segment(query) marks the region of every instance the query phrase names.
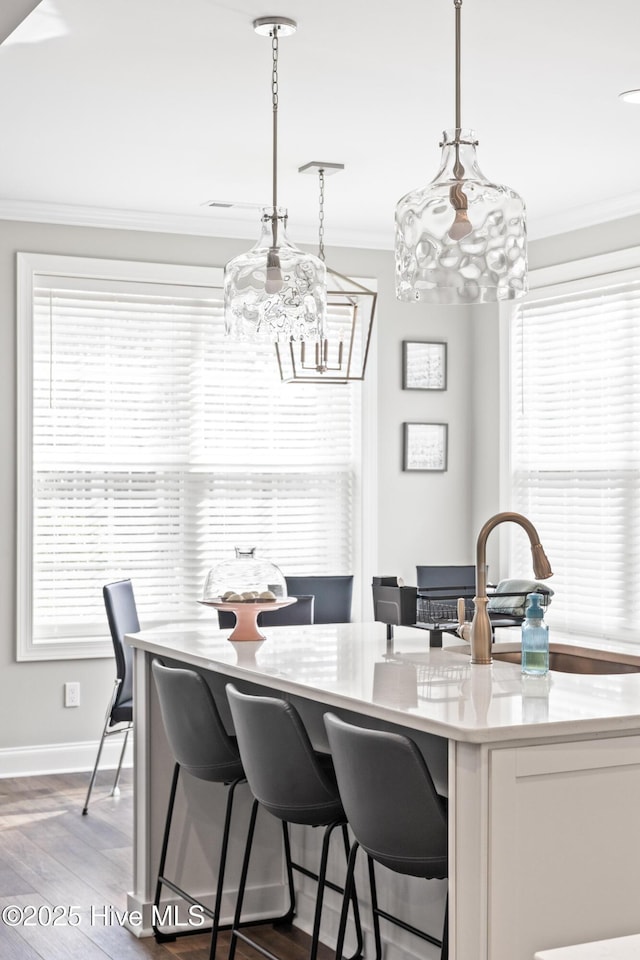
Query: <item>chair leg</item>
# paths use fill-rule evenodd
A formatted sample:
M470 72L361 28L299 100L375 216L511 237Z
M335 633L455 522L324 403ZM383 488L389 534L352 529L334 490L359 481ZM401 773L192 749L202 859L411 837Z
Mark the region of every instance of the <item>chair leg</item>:
M325 887L326 874L330 841L332 833L338 823L333 823L326 826L324 832L320 865L318 873L316 902L309 960L316 960L319 940L321 918Z
M343 901L340 918L336 948L336 960L342 960L342 955L344 944L349 905L353 895L354 885L354 875L356 859L359 846L358 842L354 841L350 851L345 881Z
M448 906L448 891L445 904L445 911L443 931L442 937L441 960L448 960L448 917L449 913Z
M382 954L382 949L380 929L380 925L375 876L374 861L369 855L367 855L370 886L370 890L373 920L376 956L376 960L381 960Z
M238 929L240 925L243 902L253 839L258 808L258 801L254 799L252 807L240 879L237 896L235 913L231 930L229 949L228 956L228 960L234 960L237 945L238 933Z
M242 777L229 784L227 798L224 826L219 859L219 863L211 941L210 950L210 960L215 960L216 951L223 892L228 846L235 790L239 783L245 782Z
M111 796L119 796L120 791L118 786L128 738L131 728L129 725L124 731L124 739L116 772L111 792Z
M368 865L376 952L376 960L381 960L382 950L380 931L380 917L418 937L441 948L441 960L447 960L448 952L448 911L446 908L444 922L443 939L439 940L425 931L418 928L396 916L390 914L385 910L380 908L378 903L375 876L374 861L368 854Z
M274 927L282 926L291 924L295 913L296 902L295 895L293 872L290 841L288 825L287 821L282 821L283 840L287 878L287 882L289 893L289 906L284 915L273 922Z
M175 762L169 798L159 864L153 907L154 920L152 927L156 942L165 942L175 940L175 936L161 933L155 922L155 916L157 918L164 875L171 824L180 769L180 765Z
M110 718L108 713L106 717L99 745L95 762L82 812L83 815L87 815L90 798L95 781L103 747L106 736Z
M364 943L361 924L359 907L355 882L353 881L351 895L351 899L356 937L356 952L347 960L361 960L363 953ZM342 823L342 830L346 861L348 867L350 851L350 846L347 825Z

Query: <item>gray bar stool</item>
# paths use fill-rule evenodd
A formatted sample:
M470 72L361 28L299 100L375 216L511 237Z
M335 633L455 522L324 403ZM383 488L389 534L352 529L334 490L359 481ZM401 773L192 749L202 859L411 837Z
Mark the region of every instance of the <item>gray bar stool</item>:
M292 868L316 880L318 885L309 960L315 960L318 949L321 917L325 886L344 895L344 889L326 879L330 839L337 826L341 829L346 857L348 862L350 849L346 817L340 800L330 757L315 752L297 711L290 703L276 698L251 696L240 692L230 683L226 688L242 761L254 799L231 935L229 960L233 960L239 938L271 960L280 960L260 944L240 932L242 907L257 813L259 804L282 822L285 851L289 850L288 823L325 827L320 865L318 875L287 857L290 885ZM357 939L356 952L350 960L359 960L362 953L362 935L356 894L352 884L350 899L352 905Z
M211 692L203 677L193 670L167 667L155 658L152 669L165 730L175 761L166 818L153 907L158 908L163 887L167 887L191 905L199 906L212 923L210 953L211 960L215 957L218 930L230 929L230 925L221 926L220 918L228 844L235 791L238 785L246 780L236 741L226 732ZM181 769L200 780L224 784L228 789L223 833L219 857L216 895L213 911L165 875L165 869L177 786ZM203 932L202 928L166 934L160 931L154 921L153 930L157 942L173 940L177 937ZM283 917L252 921L262 923L288 922L293 915L293 888L290 884L290 908Z
M324 718L341 798L356 840L350 854L336 953L339 958L341 954L358 847L362 847L367 853L377 960L381 959L380 917L441 948L441 960L448 958L448 912L446 908L441 941L378 907L374 861L398 873L429 879L445 879L448 874L448 858L447 801L438 795L422 755L413 741L403 735L357 727L328 712Z

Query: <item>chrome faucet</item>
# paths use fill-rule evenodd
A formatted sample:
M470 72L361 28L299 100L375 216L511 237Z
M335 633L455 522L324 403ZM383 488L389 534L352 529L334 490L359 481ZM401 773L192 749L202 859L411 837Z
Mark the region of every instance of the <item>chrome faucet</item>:
M552 571L536 530L531 521L522 515L514 512L502 512L492 517L484 524L478 536L476 548L476 595L474 599L475 611L471 626L470 640L471 646L471 662L475 664L490 664L492 660L491 652L492 644L492 630L487 608L486 545L488 536L493 529L501 523L509 521L519 524L527 532L531 546L534 574L539 579L546 579L552 576Z

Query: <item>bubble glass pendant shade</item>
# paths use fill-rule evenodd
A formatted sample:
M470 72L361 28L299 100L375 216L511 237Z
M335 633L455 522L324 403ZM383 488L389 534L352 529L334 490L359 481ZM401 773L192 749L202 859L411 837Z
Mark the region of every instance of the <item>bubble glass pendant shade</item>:
M286 209L266 208L262 215L262 234L255 246L227 263L224 273L225 327L227 335L237 340L280 342L318 340L324 324L326 305L326 267L318 257L300 250L289 241L286 235ZM274 216L277 220L277 245L274 246Z
M478 165L476 154L477 143L473 131L456 129L444 132L441 166L433 181L424 188L411 191L400 200L396 209L396 295L399 300L430 303L465 304L514 300L527 292L527 266L525 206L521 197L509 187L492 183L484 175Z

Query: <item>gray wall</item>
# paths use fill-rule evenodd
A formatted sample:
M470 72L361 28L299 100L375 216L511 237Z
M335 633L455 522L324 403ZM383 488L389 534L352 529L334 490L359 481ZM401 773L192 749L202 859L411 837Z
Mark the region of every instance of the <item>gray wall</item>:
M414 583L417 563L472 563L476 532L487 517L500 509L499 482L500 450L505 440L500 431L499 327L497 310L490 305L473 309L429 308L395 301L392 252L346 249L328 250L328 262L346 274L376 277L379 287L377 400L378 444L378 512L366 521L376 525L378 534L377 573L402 575L407 583ZM0 749L96 740L113 677L113 665L105 660L15 663L15 255L18 251L219 266L248 246L244 241L4 221L0 223L0 507L2 542L0 561L0 699L4 721L0 728ZM640 216L530 243L531 269L632 246L640 236ZM448 390L439 394L401 390L401 340L434 338L448 341ZM444 474L403 473L401 468L402 426L403 421L444 421L449 423L449 467ZM76 710L62 708L63 682L76 679L82 684L82 706ZM490 544L489 559L493 571L499 570L496 542Z
M465 308L426 308L395 301L392 252L346 249L327 251L327 261L341 272L377 278L379 293L377 324L378 350L378 513L366 519L378 530L378 573L402 575L408 583L414 583L417 563L463 563L472 561L474 482L474 439L469 429L473 414L476 340L482 349L491 350L483 334L477 338ZM3 722L0 726L0 749L97 740L113 679L113 664L106 660L91 660L15 663L15 256L17 251L218 266L248 247L243 241L118 230L0 221L0 528L3 532L0 566L0 692ZM449 469L443 474L403 473L401 467L401 426L404 421L448 421L450 434ZM401 341L411 339L445 339L448 343L448 389L443 394L401 390ZM83 705L75 709L63 709L63 682L70 680L81 681ZM498 398L481 391L487 405L493 407ZM491 463L482 487L491 488Z

